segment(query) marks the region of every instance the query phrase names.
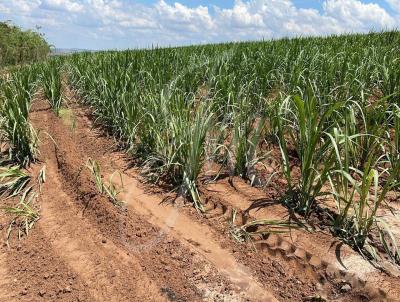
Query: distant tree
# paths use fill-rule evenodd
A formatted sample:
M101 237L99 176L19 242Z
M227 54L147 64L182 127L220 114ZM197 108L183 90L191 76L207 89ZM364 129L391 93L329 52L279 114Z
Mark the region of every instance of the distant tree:
M50 46L45 39L43 35L39 32L40 28L36 26L36 30L25 30L25 31L14 25L10 21L0 22L0 67L22 64L43 60L50 54Z

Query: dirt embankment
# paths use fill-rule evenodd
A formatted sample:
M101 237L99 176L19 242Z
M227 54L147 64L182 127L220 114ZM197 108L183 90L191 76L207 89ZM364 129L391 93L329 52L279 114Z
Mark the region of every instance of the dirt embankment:
M316 250L317 258L309 254L315 246L304 246L308 235L303 231L301 239L286 247L279 238L275 246L270 242L259 242L257 251L250 245L240 245L229 237L227 218L233 208L245 207L249 195L260 194L255 191L244 194L234 191L223 183L217 183L205 193L210 211L206 216L199 215L194 209L181 203L165 202L165 194L152 193L148 186L144 185L124 154L117 151L112 139L104 136L92 123L88 111L71 102L69 112L58 119L43 100L37 100L32 108L31 119L36 129L40 129L40 161L32 170L32 174L45 165L47 178L37 201L41 216L30 236L22 241L11 241L11 248L1 246L0 263L0 301L316 301L320 295L335 301L382 301L386 297L373 288L366 287L363 280L338 275L339 270L334 266L330 273L328 264L321 260L319 265L311 265L322 257ZM104 183L117 170L121 172L124 190L118 197L127 203L121 208L112 204L107 196L99 193L89 170L84 165L90 157L100 163ZM7 216L1 215L0 220L4 233L6 229ZM300 252L304 250L304 260Z

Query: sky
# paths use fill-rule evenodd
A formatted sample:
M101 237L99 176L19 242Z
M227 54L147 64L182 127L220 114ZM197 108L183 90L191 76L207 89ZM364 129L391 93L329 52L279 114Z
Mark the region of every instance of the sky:
M0 0L0 21L10 20L15 24L24 28L34 28L38 26L49 42L57 48L104 49L120 49L149 47L153 45L168 46L234 41L255 40L299 36L310 36L358 32L366 32L400 28L400 0L207 0L147 0Z

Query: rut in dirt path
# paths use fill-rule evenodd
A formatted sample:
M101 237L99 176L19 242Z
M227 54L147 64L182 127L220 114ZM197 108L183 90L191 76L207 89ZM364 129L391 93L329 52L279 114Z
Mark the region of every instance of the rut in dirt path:
M5 252L4 254L1 247L0 249L0 301L6 301L10 298L10 293L8 289L7 290L10 280L10 276L6 268L6 257Z
M225 276L235 285L250 298L256 299L262 301L277 301L269 291L260 284L252 275L249 269L239 263L229 251L221 247L219 243L215 241L215 235L212 229L206 225L197 222L178 209L167 203L163 203L162 199L155 195L150 195L145 192L136 179L125 174L122 175L123 185L127 188L125 192L121 193L121 197L135 213L138 213L170 235L183 242L191 249L195 249L215 267L219 272Z
M46 181L39 196L39 201L41 209L41 218L37 224L37 228L40 228L52 250L69 266L86 285L91 297L89 301L166 301L165 297L151 279L143 271L137 259L127 255L126 251L122 250L106 240L102 234L98 232L96 228L85 220L80 210L67 192L63 190L57 165L56 150L63 142L52 136L52 129L51 125L54 117L48 110L41 110L31 113L31 118L34 124L40 125L40 129L45 131L41 137L40 152L40 159L46 166ZM45 104L39 102L38 107L47 108Z
M54 119L51 112L41 111L32 114L34 123L41 123L41 128L49 135L41 137L41 161L46 162L46 170L47 180L40 195L41 213L41 218L38 223L52 248L87 285L87 289L92 296L91 301L167 301L164 295L160 292L160 288L151 280L143 270L138 260L106 239L96 228L87 221L79 208L68 192L64 192L57 165L58 165L57 150L63 142L56 137L52 137L52 129L51 125Z
M76 274L72 270L54 251L43 231L42 225L38 222L28 236L19 241L15 233L13 233L9 241L9 247L5 244L0 247L0 301L14 302L27 301L33 302L40 301L74 302L79 301L95 301L86 290L86 283ZM9 218L0 216L0 224L9 223Z
M105 240L103 236L82 218L80 213L73 212L73 203L67 194L63 192L57 173L52 166L48 164L47 169L48 181L42 193L41 203L42 207L42 218L40 223L50 244L59 255L88 285L88 290L95 301L166 301L159 291L156 285L148 277L141 267L137 260L118 248L111 242Z
M308 267L323 277L320 281L325 284L331 283L334 290L341 289L344 283L350 284L352 289L349 295L353 295L353 299L373 301L398 301L398 289L392 285L397 283L398 278L374 268L372 264L356 252L326 232L319 231L306 233L301 229L292 229L290 232L276 235L272 234L263 239L259 237L255 239L255 244L259 249L264 250L268 253L275 253L279 249L285 258L296 257ZM216 197L215 203L211 205L219 205L214 214L218 217L229 215L234 208L238 212L238 218L237 225L241 226L254 219L261 219L282 220L288 218L288 211L280 204L268 198L267 194L247 184L239 178L235 178L235 182L222 179L214 183L205 185L202 189L208 194ZM336 295L343 295L343 291L339 291Z

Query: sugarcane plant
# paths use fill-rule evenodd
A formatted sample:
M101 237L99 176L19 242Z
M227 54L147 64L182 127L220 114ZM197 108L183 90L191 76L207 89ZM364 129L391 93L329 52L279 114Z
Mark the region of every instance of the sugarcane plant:
M42 72L41 76L41 80L43 88L44 94L51 107L56 114L59 115L60 109L62 105L63 96L62 93L62 83L61 68L61 64L56 60L51 60L43 65L41 72Z
M277 113L277 119L279 143L283 161L282 163L283 171L288 183L288 190L283 202L290 208L308 217L312 210L317 198L326 194L322 189L328 178L328 172L332 168L335 158L331 143L327 136L331 126L327 122L331 115L342 105L339 103L333 103L328 106L319 105L310 85L303 99L298 95L286 97L282 102ZM300 181L296 184L292 180L289 152L291 147L300 161Z
M32 68L28 67L19 70L11 76L9 80L3 83L0 90L0 138L2 142L7 144L8 154L8 160L21 165L26 166L35 160L38 154L38 137L37 133L29 121L29 114L31 103L31 99L34 89L34 82L32 74L36 71Z

